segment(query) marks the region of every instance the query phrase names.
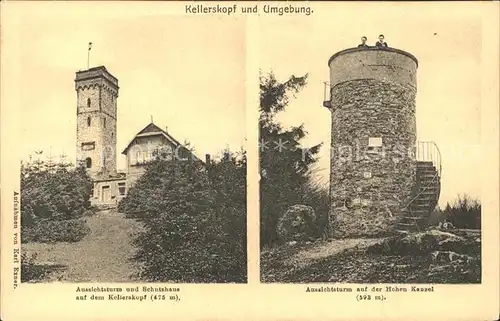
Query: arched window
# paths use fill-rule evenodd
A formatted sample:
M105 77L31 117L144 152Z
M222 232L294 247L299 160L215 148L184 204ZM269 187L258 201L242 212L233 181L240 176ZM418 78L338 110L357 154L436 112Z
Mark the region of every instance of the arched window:
M91 124L91 119L90 115L87 119L87 125L90 126Z
M91 101L89 97L87 100L87 107L91 107Z
M86 160L86 166L87 168L91 168L92 166L92 159L89 157L87 157Z

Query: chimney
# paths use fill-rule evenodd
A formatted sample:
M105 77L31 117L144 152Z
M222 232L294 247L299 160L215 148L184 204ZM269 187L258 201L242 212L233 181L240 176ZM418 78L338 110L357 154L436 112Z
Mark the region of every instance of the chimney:
M169 133L168 132L168 126L165 126L165 132Z
M206 165L210 165L211 161L211 157L210 154L206 154L205 157L205 161Z

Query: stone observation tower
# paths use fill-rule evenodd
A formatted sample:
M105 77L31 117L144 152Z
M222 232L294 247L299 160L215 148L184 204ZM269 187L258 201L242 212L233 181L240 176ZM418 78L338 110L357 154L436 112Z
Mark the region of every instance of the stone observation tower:
M417 143L416 138L416 130L415 101L417 89L416 79L418 62L414 56L404 51L390 48L364 47L347 49L334 54L329 60L330 79L326 86L326 94L324 106L330 109L332 115L331 144L330 211L333 235L339 237L373 236L387 234L400 230L412 230L422 228L426 223L429 215L436 205L439 196L441 163L439 151L433 142Z
M85 165L90 176L94 180L116 175L116 144L117 114L118 80L106 70L105 66L100 66L76 72L75 87L77 94L77 161L84 161Z

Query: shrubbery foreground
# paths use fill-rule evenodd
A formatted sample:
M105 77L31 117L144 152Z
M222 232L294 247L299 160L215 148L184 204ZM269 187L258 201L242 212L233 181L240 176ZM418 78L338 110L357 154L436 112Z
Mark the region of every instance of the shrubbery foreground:
M84 167L80 165L75 167L63 161L57 162L36 160L31 162L21 164L21 242L53 243L58 242L78 242L91 231L82 217L93 214L90 202L93 184L86 172ZM29 255L23 252L21 258L21 272L22 282L42 280L50 271L35 262L37 253Z
M21 167L21 208L22 242L40 242L44 243L63 242L74 242L79 241L88 233L89 229L82 218L93 213L90 202L92 190L92 181L86 173L85 168L81 165L74 167L70 164L63 162L54 163L50 161L46 162L38 160L33 162L23 163Z
M235 156L226 153L222 160L207 165L197 161L170 161L159 157L148 165L147 169L127 195L119 204L119 211L125 213L127 217L140 219L144 224L145 230L140 232L135 242L138 248L135 259L139 266L139 278L148 281L204 283L246 282L246 155L242 153Z

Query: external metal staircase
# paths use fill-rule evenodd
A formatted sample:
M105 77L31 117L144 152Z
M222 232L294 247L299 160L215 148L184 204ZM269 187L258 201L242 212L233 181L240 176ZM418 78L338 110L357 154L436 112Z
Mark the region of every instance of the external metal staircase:
M416 185L412 198L403 208L401 218L397 225L397 231L412 232L419 231L426 227L427 223L432 212L435 208L438 202L440 193L440 181L442 169L441 160L441 154L436 144L431 141L417 142L416 155L417 166L416 175Z
M419 231L425 228L432 212L434 211L439 199L441 183L440 182L442 170L441 155L439 148L433 141L418 141L416 145L416 185L413 191L411 200L402 207L402 213L395 229L400 232L408 232ZM323 106L331 110L331 94L332 88L330 82L324 82L324 97Z

